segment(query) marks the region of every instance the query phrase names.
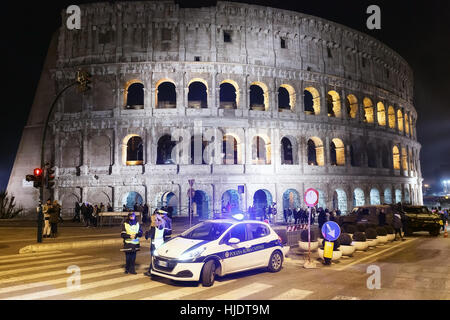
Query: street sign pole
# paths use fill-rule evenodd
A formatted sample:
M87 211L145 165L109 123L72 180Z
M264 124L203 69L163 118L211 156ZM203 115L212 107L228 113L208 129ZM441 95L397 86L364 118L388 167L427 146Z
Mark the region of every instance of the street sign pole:
M305 192L304 197L304 201L308 207L308 261L304 263L304 268L309 269L317 268L315 262L311 261L311 236L310 238L311 232L311 219L312 209L318 202L319 194L317 190L313 189L309 189Z

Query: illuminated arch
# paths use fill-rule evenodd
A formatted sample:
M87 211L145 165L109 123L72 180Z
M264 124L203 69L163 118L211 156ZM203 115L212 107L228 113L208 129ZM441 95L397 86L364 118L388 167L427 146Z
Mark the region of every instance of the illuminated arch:
M378 189L374 188L370 190L370 204L373 205L380 205L381 203L380 193Z
M403 170L407 171L408 169L408 157L407 152L405 147L402 147L401 151L402 161Z
M342 140L337 138L333 138L330 144L330 151L331 165L341 166L345 166L346 162L345 157L345 148L344 144Z
M319 115L321 110L320 100L320 96L319 92L316 88L312 87L308 87L304 89L304 93L305 95L307 91L312 97L312 101L313 105L312 104L313 114L315 115ZM307 108L306 103L304 106L306 112L310 112L312 111L308 111Z
M404 116L405 120L405 131L408 136L410 134L410 130L409 119L408 114L405 112Z
M224 84L227 84L233 86L235 91L234 94L235 94L235 98L234 101L229 101L220 99L220 102L234 102L235 104L232 109L236 109L239 104L240 98L240 92L238 83L236 81L229 79L225 79L227 80L223 80L220 84L220 96L221 98L223 94L222 90L226 90L223 87Z
M356 118L358 110L358 101L355 95L351 94L347 96L346 103L347 111L349 118L354 119Z
M368 123L374 123L374 111L373 104L371 100L371 99L366 97L366 98L363 99L364 110L365 114L365 121Z
M297 151L296 145L295 138L294 138L287 136L283 136L281 140L280 146L281 164L284 165L292 165L297 163L296 155Z
M255 164L271 164L271 144L270 139L267 135L263 134L259 134L252 137L252 163Z
M188 84L188 108L208 108L207 102L208 92L208 85L206 81L200 78L193 78Z
M397 111L397 115L398 129L401 133L402 132L404 131L403 114L401 110L400 109Z
M138 79L133 79L126 82L124 90L124 105L125 107L129 105L128 103L129 95L129 89L134 85L138 84L142 85L142 106L144 103L144 95L143 93L144 85L143 81L142 81ZM135 105L134 103L133 105ZM131 104L130 106L132 106Z
M251 87L254 86L258 87L262 90L263 100L263 104L264 102L263 109L265 110L260 110L261 111L265 111L269 110L269 91L267 85L261 82L257 81L250 84L250 89L251 91ZM253 103L252 105L251 97L249 97L250 105L250 109L253 110L259 110L259 107L259 106Z
M364 191L360 188L356 188L353 193L353 204L355 207L364 206L365 204L365 198Z
M396 118L395 111L393 106L389 106L388 111L389 128L394 129L395 129L396 125Z
M155 104L156 108L176 108L176 98L177 100L176 91L176 83L171 79L167 78L163 78L158 81L155 85L156 90L155 93ZM170 100L162 100L162 97L160 97L160 86L162 85L167 86L169 83L173 85L173 88L168 88L168 91L171 91L169 95L170 96L165 98Z
M286 109L285 106L281 106L280 103L280 88L282 88L286 90L289 96L289 110L294 111L296 102L296 96L295 89L290 85L286 84L282 84L281 86L280 84L279 92L278 107L279 111L282 111L282 109Z
M328 116L331 117L341 118L341 105L340 98L339 94L335 91L332 90L328 92L327 98Z
M128 134L122 141L122 164L128 166L136 165L140 165L143 164L143 141L141 137L137 134ZM139 159L129 159L129 143L133 137L138 137L141 141L142 145L142 149L138 150L135 151L139 152L139 156L141 152L142 153L142 157L139 161Z
M385 107L383 103L382 102L378 102L377 107L377 116L378 124L381 126L386 126L386 116Z
M324 150L323 143L321 139L317 137L311 137L308 141L307 145L308 165L324 166Z
M400 152L398 147L396 146L394 146L393 149L393 168L396 170L400 170Z

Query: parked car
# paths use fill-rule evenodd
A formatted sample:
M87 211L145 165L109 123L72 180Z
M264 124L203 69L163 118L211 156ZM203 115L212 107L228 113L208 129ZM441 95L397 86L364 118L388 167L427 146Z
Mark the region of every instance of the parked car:
M433 236L438 236L442 227L442 221L440 216L436 213L431 212L427 207L421 206L403 205L402 208L407 218L407 234L411 235L414 232L423 231L427 231Z
M348 215L339 217L338 222L341 226L362 224L366 226L372 225L379 226L379 213L383 210L386 216L385 221L386 225L392 225L393 221L393 215L398 212L404 217L404 213L403 213L398 205L371 205L367 206L363 206L355 207Z

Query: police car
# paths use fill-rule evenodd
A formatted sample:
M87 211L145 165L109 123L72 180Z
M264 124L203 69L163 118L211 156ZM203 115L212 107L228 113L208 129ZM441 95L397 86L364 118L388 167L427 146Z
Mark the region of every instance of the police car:
M290 248L282 245L281 239L267 223L258 221L240 221L232 219L220 219L218 220L208 220L200 223L187 230L178 236L161 245L153 254L151 274L179 281L201 281L204 286L212 286L216 275L221 276L232 273L253 269L266 267L271 272L277 272L281 270L284 257Z

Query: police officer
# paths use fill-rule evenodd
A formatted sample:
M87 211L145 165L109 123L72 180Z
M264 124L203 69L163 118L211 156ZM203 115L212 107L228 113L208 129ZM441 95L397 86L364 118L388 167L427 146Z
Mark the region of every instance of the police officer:
M136 217L134 212L130 212L127 218L122 227L121 236L124 240L124 248L121 250L125 252L126 260L125 274L136 274L135 268L136 252L140 250L140 246L139 237L142 237L142 230L140 224L137 222Z

